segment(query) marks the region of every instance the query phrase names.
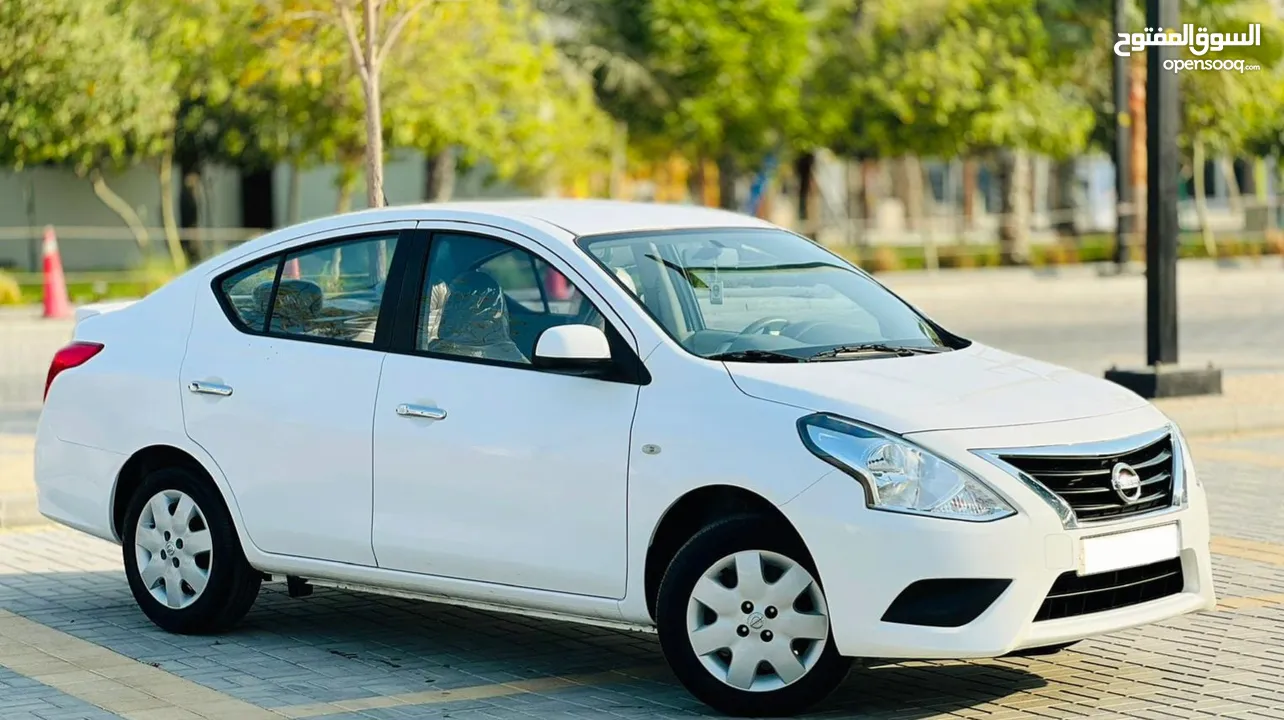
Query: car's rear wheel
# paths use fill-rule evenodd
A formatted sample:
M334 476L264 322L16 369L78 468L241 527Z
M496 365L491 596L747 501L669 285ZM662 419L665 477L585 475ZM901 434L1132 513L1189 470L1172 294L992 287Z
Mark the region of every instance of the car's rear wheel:
M829 609L814 567L802 543L765 518L744 516L722 520L700 531L679 550L662 580L657 601L657 625L662 648L677 677L693 695L715 709L728 714L758 716L795 714L827 696L845 677L852 661L839 655L830 634Z
M240 621L255 601L263 578L246 561L230 516L217 490L206 480L179 466L155 470L148 474L132 496L124 519L122 545L127 578L137 604L156 625L172 633L203 634L224 631Z

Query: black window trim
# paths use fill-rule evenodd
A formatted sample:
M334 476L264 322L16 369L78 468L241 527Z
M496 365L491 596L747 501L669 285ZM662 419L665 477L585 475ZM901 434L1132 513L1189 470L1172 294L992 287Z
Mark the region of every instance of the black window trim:
M312 241L280 249L266 255L257 256L217 275L211 280L211 289L227 320L238 332L254 336L368 350L385 351L391 343L396 300L400 295L392 290L400 286L406 263L401 259L408 253L402 250L413 228L384 228ZM276 297L286 258L329 246L349 244L366 240L385 239L395 235L397 245L392 255L376 322L375 339L370 343L272 331L271 322ZM262 329L254 329L244 323L223 291L222 284L227 278L270 260L275 260L276 269Z
M591 245L599 241L618 240L647 237L660 237L706 233L777 232L789 234L812 243L833 257L843 266L851 268L893 296L940 336L943 342L952 349L963 349L971 345L972 341L946 329L868 272L819 243L798 233L780 227L746 226L711 226L707 227L690 227L648 230L615 231L580 235L573 241L592 261L599 265L642 310L681 350L698 359L709 360L685 347L647 305L636 294L629 290L611 268L591 251Z
M587 374L564 369L538 367L532 358L529 364L427 351L417 348L416 335L424 303L430 300L423 291L433 247L438 235L472 237L497 243L524 252L531 258L538 258L550 267L562 271L541 252L542 246L528 247L480 230L419 228L407 233L408 246L398 294L395 303L397 309L389 344L385 351L394 354L484 365L643 386L651 383L651 376L640 358L609 316L580 288L581 294L603 318L612 355L612 372ZM579 276L572 267L571 272Z

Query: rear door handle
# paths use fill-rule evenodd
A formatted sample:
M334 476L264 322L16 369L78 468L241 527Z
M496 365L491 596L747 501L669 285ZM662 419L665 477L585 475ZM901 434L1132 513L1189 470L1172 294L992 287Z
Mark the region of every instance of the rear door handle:
M208 394L226 397L232 395L233 391L232 387L220 384L197 381L191 381L187 387L190 392L201 394Z
M421 418L436 420L443 420L448 416L445 410L433 407L406 404L402 404L396 407L396 414L404 417Z

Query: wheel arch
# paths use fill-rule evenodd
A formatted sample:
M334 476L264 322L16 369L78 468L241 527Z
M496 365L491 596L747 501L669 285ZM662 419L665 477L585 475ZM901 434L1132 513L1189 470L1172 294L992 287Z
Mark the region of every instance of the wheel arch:
M652 532L646 555L644 575L646 606L651 619L655 619L657 598L661 581L667 568L682 546L700 530L718 519L735 515L756 515L776 524L795 537L804 548L805 542L787 517L776 504L754 491L730 485L707 485L688 491L672 503L664 512Z
M238 506L218 474L210 469L211 460L199 458L200 453L188 448L166 443L154 443L146 446L134 452L124 463L119 471L112 491L111 504L111 529L118 542L123 538L123 525L130 498L149 472L164 467L182 467L190 470L214 486L222 499L244 544L248 539L244 535Z

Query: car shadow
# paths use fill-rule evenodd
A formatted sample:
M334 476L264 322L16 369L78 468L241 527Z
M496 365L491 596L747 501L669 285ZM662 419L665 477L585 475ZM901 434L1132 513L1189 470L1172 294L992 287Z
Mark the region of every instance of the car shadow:
M506 703L539 701L548 714L583 713L585 707L608 713L691 717L713 714L687 693L666 668L656 635L324 588L305 598L289 598L282 582L266 584L255 607L237 629L218 636L179 636L161 632L137 609L120 570L99 572L0 574L0 608L248 702L272 708L455 689L549 677L573 678L567 687L518 699L511 693L487 699L437 701L425 715L471 707L493 711ZM1039 675L1005 661L884 664L854 668L845 683L812 713L821 716L921 718L966 709L1046 685Z

